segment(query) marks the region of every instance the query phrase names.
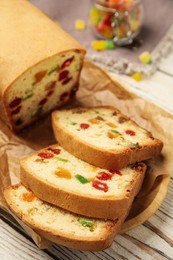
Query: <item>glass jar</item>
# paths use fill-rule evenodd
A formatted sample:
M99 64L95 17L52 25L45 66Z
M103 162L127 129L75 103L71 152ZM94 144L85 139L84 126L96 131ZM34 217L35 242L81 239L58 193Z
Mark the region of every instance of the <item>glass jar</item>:
M92 0L89 17L89 23L93 31L97 38L102 39L112 39L116 45L126 45L132 43L133 39L139 34L142 23L143 17L143 7L142 0Z

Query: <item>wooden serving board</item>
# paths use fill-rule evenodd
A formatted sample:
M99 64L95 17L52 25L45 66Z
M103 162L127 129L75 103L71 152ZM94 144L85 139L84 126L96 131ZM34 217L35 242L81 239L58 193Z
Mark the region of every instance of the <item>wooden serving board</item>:
M166 176L160 176L156 181L152 189L147 195L142 198L137 197L133 203L133 205L128 217L123 226L120 233L124 233L139 225L143 223L157 211L164 199L167 193L170 180L170 176L168 175L164 175Z

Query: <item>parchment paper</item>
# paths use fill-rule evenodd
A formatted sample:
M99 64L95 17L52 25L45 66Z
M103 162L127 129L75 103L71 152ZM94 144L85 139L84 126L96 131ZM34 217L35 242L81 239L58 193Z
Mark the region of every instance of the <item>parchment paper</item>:
M144 183L140 193L133 203L131 211L121 231L124 232L144 222L158 209L166 194L168 187L170 175L173 174L173 132L169 131L173 128L173 115L171 115L155 105L148 102L130 92L127 88L123 86L114 78L111 79L105 72L90 62L86 60L81 74L80 87L75 99L67 107L82 106L86 106L109 105L117 107L122 112L153 133L154 136L160 139L164 142L164 147L161 155L148 161L149 169L146 175ZM19 182L20 171L19 162L20 158L34 151L52 144L56 143L52 129L50 115L34 125L26 129L19 135L13 134L8 128L3 121L0 120L0 179L1 183L0 192L0 207L4 209L12 214L19 223L30 235L38 246L38 247L43 248L50 246L51 242L41 237L14 216L8 208L3 197L3 189L10 184L14 184Z

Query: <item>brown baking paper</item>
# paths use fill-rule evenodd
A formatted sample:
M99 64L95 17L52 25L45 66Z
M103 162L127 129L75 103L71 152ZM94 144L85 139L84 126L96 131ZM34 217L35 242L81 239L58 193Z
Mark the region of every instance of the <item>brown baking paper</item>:
M129 215L122 228L121 233L122 233L146 221L159 207L163 200L167 192L170 176L173 170L173 152L172 148L173 144L173 132L169 131L173 128L173 115L171 115L155 105L148 102L132 93L125 87L120 84L115 78L111 78L102 70L89 61L85 61L84 67L81 74L80 87L75 100L67 106L85 106L110 105L115 107L145 128L153 133L154 136L160 139L164 142L164 147L161 155L148 161L149 169L146 175L142 189L133 204ZM13 134L1 120L0 123L0 175L1 186L0 193L0 206L12 214L5 202L3 195L3 189L10 184L14 184L19 182L20 169L19 164L20 158L34 151L52 144L56 143L51 126L51 121L50 116L30 127L26 129L18 136ZM17 218L15 217L19 223L30 235L40 248L45 248L50 246L50 242L36 234L32 229L28 227Z

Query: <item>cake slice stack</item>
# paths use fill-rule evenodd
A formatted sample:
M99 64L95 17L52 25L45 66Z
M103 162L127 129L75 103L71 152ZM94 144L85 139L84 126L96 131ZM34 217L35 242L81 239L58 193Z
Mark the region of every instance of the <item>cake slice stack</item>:
M134 199L141 188L147 167L142 161L160 153L163 145L161 141L153 137L149 132L145 130L113 108L107 107L98 107L96 108L79 108L67 110L54 111L52 115L52 123L56 139L60 143L45 148L26 157L21 160L21 184L6 189L4 193L6 200L13 212L26 223L37 231L42 236L62 245L81 250L90 250L94 251L103 250L111 245L115 236L118 234L124 221L128 214Z

